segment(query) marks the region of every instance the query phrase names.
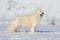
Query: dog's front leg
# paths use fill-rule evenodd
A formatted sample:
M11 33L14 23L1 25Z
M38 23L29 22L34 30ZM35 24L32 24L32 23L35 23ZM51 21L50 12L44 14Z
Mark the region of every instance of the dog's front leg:
M36 27L34 27L34 32L36 32Z
M29 29L32 31L30 32L34 32L34 28Z
M34 32L35 31L33 26L30 27L31 32Z

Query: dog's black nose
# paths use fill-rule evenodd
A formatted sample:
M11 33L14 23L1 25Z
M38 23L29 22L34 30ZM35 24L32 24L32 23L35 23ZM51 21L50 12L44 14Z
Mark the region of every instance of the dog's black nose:
M42 12L42 16L44 13L45 12Z
M41 18L43 16L44 12L41 13L43 14L40 14Z

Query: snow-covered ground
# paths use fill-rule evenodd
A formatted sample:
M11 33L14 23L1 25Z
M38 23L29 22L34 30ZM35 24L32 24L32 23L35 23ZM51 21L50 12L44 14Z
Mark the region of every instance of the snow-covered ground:
M9 34L4 33L4 30L9 26L5 24L5 25L1 25L2 27L0 27L0 40L60 40L60 30L59 29L60 29L60 26L59 25L52 26L52 25L39 25L36 30L36 32L32 33L31 32L18 32L18 33L13 32ZM25 29L23 31L26 31ZM4 27L4 28L3 27Z
M60 33L54 32L41 33L41 32L30 33L26 33L22 32L20 33L15 33L7 34L1 33L0 36L0 40L60 40Z

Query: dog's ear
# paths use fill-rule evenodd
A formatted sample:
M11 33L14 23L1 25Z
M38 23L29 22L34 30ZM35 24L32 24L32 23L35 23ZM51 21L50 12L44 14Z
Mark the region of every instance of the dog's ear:
M36 7L36 11L42 11L42 9L38 7L37 9Z
M36 11L38 14L42 14L42 10L39 8L37 8Z

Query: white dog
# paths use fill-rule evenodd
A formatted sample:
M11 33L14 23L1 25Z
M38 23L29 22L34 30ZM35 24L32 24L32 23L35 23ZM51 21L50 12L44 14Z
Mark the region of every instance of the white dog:
M20 29L22 27L26 27L30 29L32 33L33 32L34 32L36 27L38 23L41 19L44 13L43 12L41 9L35 9L37 10L33 13L29 15L21 16L19 16L15 18L11 21L11 23L7 29L4 31L7 33L14 31L17 32L19 28Z

